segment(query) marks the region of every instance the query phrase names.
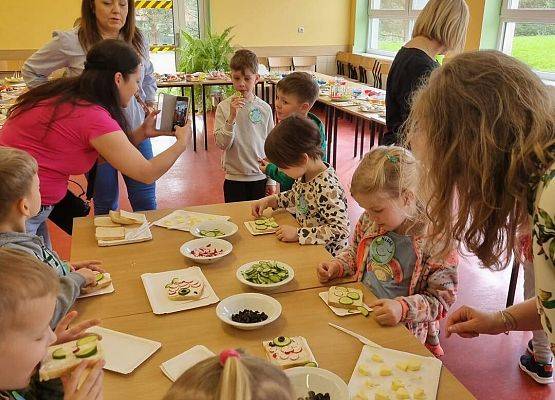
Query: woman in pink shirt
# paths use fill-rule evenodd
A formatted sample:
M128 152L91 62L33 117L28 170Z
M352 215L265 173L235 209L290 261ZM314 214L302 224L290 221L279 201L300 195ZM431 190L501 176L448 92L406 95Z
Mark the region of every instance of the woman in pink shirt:
M148 115L142 125L134 131L130 131L121 107L126 107L138 89L141 69L140 58L131 46L119 40L104 40L91 48L87 55L84 72L78 77L61 79L47 83L31 90L20 97L9 113L9 117L0 133L0 145L14 147L29 152L38 162L42 202L41 213L27 222L27 232L41 235L49 246L48 233L45 222L53 207L65 196L70 175L79 175L89 171L99 155L124 174L142 183L152 183L165 173L174 163L182 152L186 150L189 125L175 130L176 143L166 150L150 160L144 158L136 146L147 138L161 135L154 130L155 112Z

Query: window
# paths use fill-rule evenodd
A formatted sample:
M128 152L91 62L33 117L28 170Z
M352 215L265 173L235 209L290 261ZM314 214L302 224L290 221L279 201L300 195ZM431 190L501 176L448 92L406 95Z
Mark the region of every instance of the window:
M369 0L369 5L368 9L369 17L369 24L367 46L367 52L385 55L394 55L411 37L413 25L420 11L427 4L428 0Z
M544 79L555 80L555 0L503 0L501 12L499 49L504 52L526 63Z
M203 20L204 0L135 0L137 26L147 38L150 48L150 58L154 66L155 71L161 73L175 73L176 69L175 50L180 31L184 30L192 35L200 37L203 33Z

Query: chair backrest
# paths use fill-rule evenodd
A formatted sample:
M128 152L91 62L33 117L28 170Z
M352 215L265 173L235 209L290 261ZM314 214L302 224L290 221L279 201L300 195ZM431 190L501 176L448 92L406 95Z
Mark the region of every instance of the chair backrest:
M293 67L295 71L317 72L316 71L317 61L317 57L315 56L305 56L301 57L293 57Z
M338 52L336 56L336 60L342 63L347 63L349 62L348 53L344 52Z
M270 71L290 71L292 68L293 64L292 57L268 57L268 63Z
M390 73L391 63L387 61L380 61L379 64L379 68L377 72L377 81L376 87L383 89L385 84L387 80L386 76Z
M26 60L0 60L0 72L5 72L7 73L12 72L16 72L20 71L25 61Z

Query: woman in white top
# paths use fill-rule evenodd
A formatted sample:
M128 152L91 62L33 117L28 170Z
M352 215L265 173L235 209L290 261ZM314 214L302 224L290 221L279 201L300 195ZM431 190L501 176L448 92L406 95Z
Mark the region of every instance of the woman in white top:
M141 58L142 67L140 73L138 95L150 107L155 104L156 83L153 73L153 66L149 59L148 46L142 34L135 26L135 9L133 1L123 0L82 0L81 18L77 27L69 31L54 31L52 40L28 59L22 69L22 74L28 86L32 88L45 83L51 73L65 67L69 76L76 76L82 73L87 51L95 44L104 39L120 39L132 45ZM88 182L94 185L94 202L95 214L107 214L109 210L117 209L119 195L117 170L108 163L99 159L94 182ZM131 205L134 211L156 209L155 183L145 184L124 176ZM136 99L132 98L128 106L123 109L131 131L137 129L145 120L145 112ZM151 159L153 155L150 138L136 146L146 159Z

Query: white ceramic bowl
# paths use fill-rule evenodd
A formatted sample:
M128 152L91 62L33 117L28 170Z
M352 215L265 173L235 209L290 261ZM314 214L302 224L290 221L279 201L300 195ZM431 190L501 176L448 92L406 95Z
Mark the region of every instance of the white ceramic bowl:
M269 324L276 320L280 316L282 309L281 304L272 297L258 293L243 293L230 296L220 301L216 308L216 313L219 319L225 323L242 330L254 330ZM246 309L267 313L268 317L265 321L254 323L241 323L232 321L232 315Z
M294 394L294 398L303 398L308 397L308 392L313 391L316 393L329 393L332 400L350 400L349 392L347 384L339 377L335 374L327 370L314 367L297 367L285 370L285 373L289 378L293 387Z
M233 248L232 244L227 241L221 239L213 238L203 238L201 239L195 239L187 242L180 247L180 251L185 257L202 264L208 264L213 263L231 253ZM213 248L224 251L222 253L216 256L210 257L199 257L192 255L193 250L209 245Z
M261 261L273 261L275 260L260 260L252 262L243 265L238 268L236 272L236 276L239 281L245 285L261 291L270 291L275 290L280 287L285 285L292 281L294 277L294 271L292 267L287 264L277 261L276 262L283 268L287 269L289 275L287 278L280 282L268 284L259 284L250 282L243 277L243 272L249 269L253 265L258 263Z
M210 231L217 230L221 231L224 235L213 237L221 239L234 235L238 230L237 225L231 222L221 219L223 220L217 220L205 221L191 228L190 233L194 236L200 238L210 237L201 234L202 231Z

